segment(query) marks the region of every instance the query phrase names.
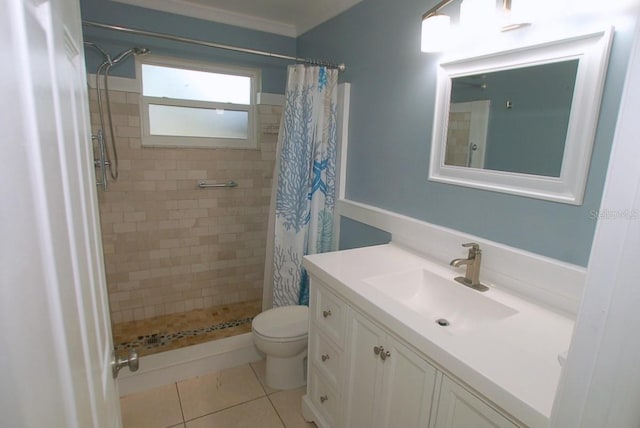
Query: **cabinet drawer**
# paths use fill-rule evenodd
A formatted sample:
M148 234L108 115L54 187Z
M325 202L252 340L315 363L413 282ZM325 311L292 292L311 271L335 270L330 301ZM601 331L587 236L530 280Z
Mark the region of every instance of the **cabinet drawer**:
M344 337L346 308L344 303L337 297L325 289L321 282L316 280L312 282L312 299L311 306L313 314L312 319L316 326L340 347L342 347Z
M319 332L317 327L313 325L311 333L309 337L309 359L318 369L326 380L332 387L337 388L338 381L341 377L342 371L342 351L338 348L327 338L323 334Z
M309 383L308 394L313 404L329 427L335 427L340 415L341 406L339 394L323 380L321 375L319 375L318 369L312 365L309 375Z

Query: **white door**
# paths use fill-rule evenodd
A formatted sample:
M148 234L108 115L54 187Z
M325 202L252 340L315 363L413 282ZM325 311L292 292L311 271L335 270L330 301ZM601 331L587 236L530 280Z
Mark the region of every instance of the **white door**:
M79 6L76 0L0 0L0 49L4 62L0 70L0 123L2 136L0 178L0 226L2 230L0 266L0 340L0 369L3 374L0 390L0 411L7 426L34 427L121 427L116 386L110 372L112 343L98 219L97 201L92 157Z

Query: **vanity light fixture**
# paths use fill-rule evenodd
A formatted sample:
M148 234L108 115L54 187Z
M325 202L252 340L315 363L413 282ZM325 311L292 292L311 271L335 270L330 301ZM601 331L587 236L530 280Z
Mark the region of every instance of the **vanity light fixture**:
M435 6L425 13L422 18L421 51L429 53L434 52L439 52L443 50L448 38L450 27L450 16L439 14L438 11L453 2L455 0L442 0Z
M421 47L422 52L438 52L443 51L450 39L450 16L442 14L438 12L455 0L443 0L427 11L422 17L422 24ZM461 21L465 21L467 26L471 22L477 22L477 26L482 26L487 25L487 16L495 17L495 5L493 1L489 0L463 0L461 6ZM511 22L511 16L501 28L503 32L520 28L530 24L526 22ZM512 6L512 0L503 0L503 10L505 15L509 16ZM488 19L490 22L494 19Z
M503 0L503 10L505 18L501 28L501 32L505 32L521 28L532 24L529 21L531 13L536 6L537 5L530 0L519 0L514 3L513 0Z
M476 32L481 31L489 31L496 27L497 12L495 0L462 0L460 4L460 25L465 28L474 29Z
M436 14L423 20L422 23L421 48L422 52L439 52L444 50L449 39L450 25L450 17L447 15Z

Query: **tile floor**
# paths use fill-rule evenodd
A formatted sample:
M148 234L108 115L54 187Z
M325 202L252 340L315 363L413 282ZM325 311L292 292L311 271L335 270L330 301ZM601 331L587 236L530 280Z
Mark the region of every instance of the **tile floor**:
M154 317L142 320L114 324L112 328L114 344L119 355L126 355L129 348L136 348L140 357L205 342L250 332L252 319L262 311L262 300L254 300L179 313Z
M121 405L124 428L210 428L214 427L229 428L314 428L315 424L305 422L301 414L301 398L305 391L305 387L293 390L280 391L269 388L264 383L265 360L228 369L135 394L128 395L121 398Z

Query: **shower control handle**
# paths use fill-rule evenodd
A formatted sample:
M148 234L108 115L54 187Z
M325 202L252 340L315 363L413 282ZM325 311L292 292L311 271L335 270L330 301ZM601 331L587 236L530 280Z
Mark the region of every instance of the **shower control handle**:
M98 152L98 159L94 159L94 166L100 169L100 180L95 183L105 191L108 191L107 170L107 166L111 164L107 159L106 148L104 140L104 134L101 128L97 133L91 135L92 143L94 140L97 144Z
M115 349L113 350L111 364L113 379L117 378L118 374L121 369L125 367L129 367L130 371L133 372L137 371L139 368L139 357L137 351L134 349L130 349L128 353L128 358L124 358L116 355Z

